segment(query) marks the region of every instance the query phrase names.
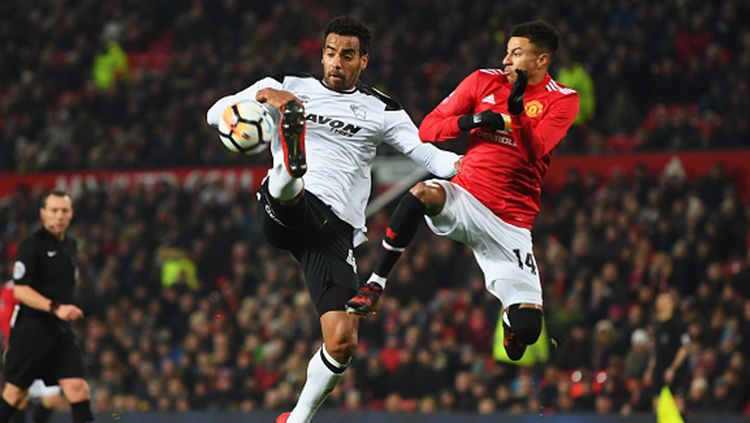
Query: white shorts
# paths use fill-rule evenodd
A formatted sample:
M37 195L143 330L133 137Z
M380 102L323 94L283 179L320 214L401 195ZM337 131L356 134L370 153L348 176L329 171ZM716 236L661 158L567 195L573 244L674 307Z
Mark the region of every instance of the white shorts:
M426 217L427 224L435 234L447 237L471 247L478 264L484 274L486 288L501 301L504 307L521 303L528 303L542 305L542 293L540 279L533 252L533 245L530 230L505 223L465 189L448 181L433 179L425 183L439 185L446 191L446 202L441 213L433 217Z
M61 395L61 388L56 385L50 386L46 386L41 379L37 379L28 387L28 397L34 399L52 396L57 396Z

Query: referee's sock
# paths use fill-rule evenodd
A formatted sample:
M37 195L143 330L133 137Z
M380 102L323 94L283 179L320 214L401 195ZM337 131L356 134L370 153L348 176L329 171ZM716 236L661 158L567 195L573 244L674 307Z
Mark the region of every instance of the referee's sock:
M37 404L32 413L32 420L36 423L44 423L48 422L53 413L53 410L44 406L42 403Z
M13 415L10 420L10 423L25 423L26 421L26 414L25 410L17 410Z
M78 402L74 403L70 403L73 420L74 423L80 423L93 422L94 420L90 407L90 401L88 400Z
M14 415L18 410L15 408L3 398L0 395L0 423L9 423Z

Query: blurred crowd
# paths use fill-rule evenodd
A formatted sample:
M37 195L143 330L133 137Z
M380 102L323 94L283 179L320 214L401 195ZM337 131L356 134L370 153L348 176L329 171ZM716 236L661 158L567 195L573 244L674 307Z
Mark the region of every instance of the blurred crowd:
M499 362L492 357L493 335L501 304L488 292L469 249L431 234L424 227L393 273L378 315L362 321L359 348L345 378L324 406L347 410L510 412L542 414L580 412L607 414L649 412L656 387L646 369L655 349L659 293L670 293L675 301L674 315L686 334L689 351L682 377L671 387L688 413L750 413L750 253L750 203L743 201L719 164L698 179L688 180L679 166L669 166L662 175L651 175L640 167L632 175L616 174L608 181L572 172L560 192L548 193L534 232L535 253L543 281L548 334L559 344L548 363L527 369ZM306 366L320 339L318 320L293 257L268 246L259 231L253 193L206 182L188 189L162 184L151 189L89 188L76 198L73 231L80 243L78 302L88 316L77 328L84 347L96 411L290 409L306 377ZM0 275L6 281L18 243L36 224L40 190L21 188L0 203ZM371 240L356 253L362 279L370 274L387 218L385 210L369 222ZM179 272L167 270L173 263L182 263Z
M286 1L192 0L179 7L169 0L132 1L60 0L39 3L11 0L0 3L0 160L0 171L32 172L46 170L186 166L244 163L249 159L228 154L205 122L205 110L219 97L239 90L263 76L291 72L319 73L322 29L332 16L348 13L361 17L375 29L370 64L362 78L400 101L417 123L470 72L481 67L500 67L509 30L520 21L544 18L559 27L563 47L557 54L552 72L560 81L580 90L582 114L559 150L563 153L613 153L627 151L727 148L741 145L748 139L750 52L750 5L742 0L645 2L631 0L527 1L486 2L399 0L371 3L344 1Z

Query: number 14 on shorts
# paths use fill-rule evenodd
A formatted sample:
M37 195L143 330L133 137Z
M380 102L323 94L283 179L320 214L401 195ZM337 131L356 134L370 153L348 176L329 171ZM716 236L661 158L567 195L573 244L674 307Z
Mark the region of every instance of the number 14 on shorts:
M518 249L511 250L515 253L517 259L517 263L520 269L524 269L524 264L529 269L532 274L536 275L537 271L536 270L536 266L533 255L529 251L525 255L525 261L522 257L522 252Z

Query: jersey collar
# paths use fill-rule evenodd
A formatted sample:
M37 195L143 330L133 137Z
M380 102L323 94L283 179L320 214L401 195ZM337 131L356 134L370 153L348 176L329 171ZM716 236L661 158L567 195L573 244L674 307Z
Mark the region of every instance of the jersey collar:
M546 73L543 79L538 83L533 85L529 84L526 91L527 93L535 92L546 89L547 84L552 80L552 79L549 73Z
M38 232L43 239L57 243L62 243L67 237L67 235L61 240L50 232L43 226L38 230Z
M358 80L354 87L350 90L344 91L340 91L332 89L325 84L322 77L321 76L318 80L323 87L328 90L336 93L343 94L352 94L358 91L358 86L360 82Z

